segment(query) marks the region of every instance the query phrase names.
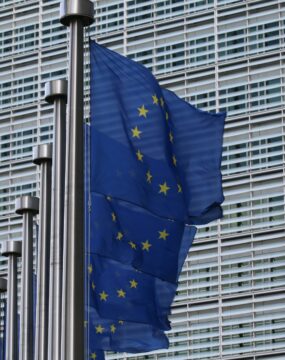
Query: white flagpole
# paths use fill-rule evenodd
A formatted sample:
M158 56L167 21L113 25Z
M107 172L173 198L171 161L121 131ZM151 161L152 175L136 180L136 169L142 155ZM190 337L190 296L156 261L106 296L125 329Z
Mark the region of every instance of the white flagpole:
M7 241L3 243L1 251L2 251L2 256L8 257L8 270L7 293L7 301L6 342L6 360L14 359L18 359L18 337L17 314L17 257L21 256L21 249L22 245L20 241Z
M54 105L54 133L53 152L52 183L51 206L52 210L51 217L51 236L50 259L50 274L49 297L49 318L48 343L48 360L60 360L61 346L61 318L62 296L62 260L63 245L64 201L65 162L66 130L66 111L67 89L67 80L54 80L45 84L45 100L49 103Z
M52 154L52 144L43 144L33 147L33 162L40 166L40 208L39 231L39 237L37 247L37 289L36 318L35 343L35 360L47 360L48 330L48 312L49 290L49 266L50 244L51 192L51 176Z
M84 141L84 118L83 106L84 90L83 68L84 62L84 48L83 44L84 26L90 25L94 18L94 10L93 3L88 0L62 0L61 7L61 23L70 27L70 46L69 69L67 114L67 135L66 158L66 180L65 184L64 233L63 274L62 326L62 335L61 360L84 360L84 170L84 153L83 149Z

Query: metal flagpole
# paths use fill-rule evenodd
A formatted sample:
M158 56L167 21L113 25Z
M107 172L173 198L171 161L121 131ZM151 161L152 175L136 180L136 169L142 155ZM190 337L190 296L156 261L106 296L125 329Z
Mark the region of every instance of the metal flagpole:
M17 257L21 256L21 251L22 245L20 241L7 241L3 243L1 251L2 251L2 256L8 257L8 279L7 286L8 284L7 295L7 314L6 337L6 360L17 359L18 357L18 342L17 309Z
M39 210L39 199L31 196L24 196L17 199L15 203L15 210L17 214L23 215L23 230L22 253L22 269L21 292L20 323L20 353L19 360L31 360L33 357L33 216L37 214Z
M36 315L35 346L35 360L47 360L48 330L48 311L49 289L49 265L50 243L50 228L51 206L51 175L52 153L52 144L44 144L33 147L33 161L35 164L40 166L40 209L39 232L39 236L37 254L37 292Z
M46 83L45 90L45 100L49 103L54 103L54 132L53 155L52 180L52 193L51 236L50 259L50 274L49 297L49 312L48 349L48 360L60 360L61 344L61 317L62 295L62 264L63 242L64 206L64 191L65 169L66 122L67 80L55 80L50 82Z
M94 19L94 12L93 3L88 0L62 0L60 12L61 16L61 23L70 27L70 46L68 96L67 125L66 168L64 223L64 245L63 268L63 290L62 313L62 333L61 360L82 360L84 357L84 202L84 182L83 165L84 161L83 142L83 95L84 91L83 76L84 51L83 40L83 27L91 24Z

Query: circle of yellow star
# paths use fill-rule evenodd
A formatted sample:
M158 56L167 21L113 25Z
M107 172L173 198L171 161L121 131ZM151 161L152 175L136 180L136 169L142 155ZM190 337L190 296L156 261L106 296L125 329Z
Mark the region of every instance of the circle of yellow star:
M132 249L136 249L136 244L133 242L131 240L128 244L130 245Z
M97 357L96 353L94 352L95 353L91 353L90 358L92 359L96 359Z
M177 184L178 189L178 193L182 193L182 186L179 184Z
M113 333L117 332L116 331L116 327L113 323L110 327L110 331Z
M133 288L137 288L138 282L135 281L135 280L131 280L129 281L130 283L130 287Z
M112 217L112 221L115 222L116 222L116 215L113 211L111 215Z
M140 151L139 149L136 153L138 160L142 162L143 160L143 155Z
M162 96L160 99L160 103L163 108L164 105L164 100Z
M117 235L116 239L120 241L120 239L121 241L123 237L123 233L119 231L117 234Z
M155 95L152 96L153 102L153 104L158 105L159 101L158 97Z
M91 285L93 290L95 290L96 287L94 282L92 280L92 285Z
M89 264L88 269L89 274L90 274L94 271L93 270L92 264Z
M174 154L172 157L172 159L174 166L177 166L177 160Z
M172 144L174 139L172 132L169 132L169 139Z
M147 239L145 242L142 242L142 250L149 251L150 247L152 246Z
M103 301L107 301L107 297L110 296L104 291L103 291L98 295L100 296L100 300Z
M144 105L142 105L142 106L138 108L139 114L139 116L142 116L146 118L147 117L147 113L150 111L146 109Z
M159 193L163 193L166 197L168 191L170 190L170 187L168 187L166 182L163 183L165 184L159 184L160 188L160 189Z
M119 289L121 290L117 290L118 297L121 298L125 298L126 294L125 290L124 292L123 289Z
M150 171L148 169L148 172L146 174L146 179L148 183L151 183L153 175L152 177L152 175Z
M164 231L159 231L159 239L161 239L166 240L169 235L170 234L166 232L166 229L162 230Z
M104 330L104 328L100 325L99 325L95 327L97 335L98 333L101 334L102 334Z
M123 320L119 320L118 322L121 326L122 324L123 326L124 322Z
M143 132L139 130L137 126L135 128L131 129L132 133L132 137L140 139L140 134Z
M169 119L169 115L167 111L165 114L166 121L170 120Z

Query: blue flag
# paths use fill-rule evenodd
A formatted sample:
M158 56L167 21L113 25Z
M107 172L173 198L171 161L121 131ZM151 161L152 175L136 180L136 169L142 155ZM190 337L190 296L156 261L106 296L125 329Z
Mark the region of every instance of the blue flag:
M204 224L220 217L223 198L220 167L222 142L225 114L210 114L195 108L167 90L162 89L149 71L140 65L96 44L92 40L90 44L91 68L91 126L86 127L86 159L85 193L86 215L85 230L86 252L86 318L87 356L104 356L102 350L142 352L169 347L164 331L170 329L168 317L177 288L178 278L196 231L190 224Z
M91 63L91 160L94 165L91 175L91 191L100 193L131 202L160 216L193 224L205 223L221 216L220 204L223 200L220 169L222 142L225 114L212 114L196 109L177 97L167 96L150 72L142 66L91 41L90 45ZM196 158L192 168L192 159L189 159L189 148L197 146L204 151L195 151ZM178 127L175 122L178 116L174 116L177 105L183 117ZM197 186L201 182L203 199L198 206L201 191L197 191ZM195 136L187 137L194 125ZM195 185L192 192L188 189L191 184ZM202 165L197 167L197 163Z

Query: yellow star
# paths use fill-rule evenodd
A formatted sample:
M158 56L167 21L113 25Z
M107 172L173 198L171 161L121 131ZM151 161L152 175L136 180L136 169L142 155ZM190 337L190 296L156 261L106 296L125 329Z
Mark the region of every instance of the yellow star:
M170 190L170 187L168 187L166 182L163 183L165 184L159 184L160 188L160 189L159 193L163 193L166 197L167 194L167 191Z
M146 174L146 179L148 183L151 183L153 175L152 177L152 175L150 171L148 169L148 172Z
M129 281L130 283L130 287L133 288L137 288L138 282L135 281L135 280L131 280Z
M124 292L123 289L119 289L121 290L117 290L118 297L121 298L125 298L126 294L125 290Z
M140 139L140 135L142 132L138 129L137 125L135 128L131 129L132 133L132 137Z
M170 120L169 119L169 115L168 112L165 113L166 121Z
M93 270L92 264L89 264L88 269L89 274L90 274L94 271Z
M84 322L84 328L87 328L88 322L86 319Z
M110 201L112 201L112 197L111 196L107 196L107 200Z
M123 237L123 233L119 231L117 234L117 235L116 239L120 241L120 239L121 241Z
M92 285L91 285L93 290L95 290L96 287L94 282L92 280Z
M139 149L136 153L138 160L142 162L143 160L143 155L140 151Z
M178 189L178 193L182 193L182 186L179 184L177 184Z
M177 160L174 154L172 157L172 158L174 166L177 166Z
M116 222L116 215L113 211L111 215L112 217L112 221L115 222Z
M95 353L91 353L90 358L92 359L96 359L97 357L96 353L94 352Z
M98 295L100 296L100 300L102 301L106 301L108 296L110 296L104 291L103 291Z
M169 132L169 139L172 144L174 139L172 132Z
M161 239L166 240L169 235L170 234L166 232L166 229L162 230L164 231L159 231L159 239Z
M160 99L160 103L163 108L164 105L164 100L162 96Z
M100 325L99 325L95 327L96 331L96 333L98 333L102 334L104 330L104 328Z
M118 322L121 326L122 324L123 326L124 322L123 320L119 320Z
M136 244L134 242L130 241L129 244L130 245L132 249L136 249Z
M110 327L111 332L114 333L116 332L116 328L114 324L113 323Z
M158 97L155 95L152 96L153 101L153 105L154 104L158 105L159 101Z
M151 246L152 246L147 239L145 242L142 242L142 250L150 251L149 250Z
M142 105L142 106L138 108L139 114L139 116L142 116L146 118L147 117L147 113L150 111L146 109L144 105Z

